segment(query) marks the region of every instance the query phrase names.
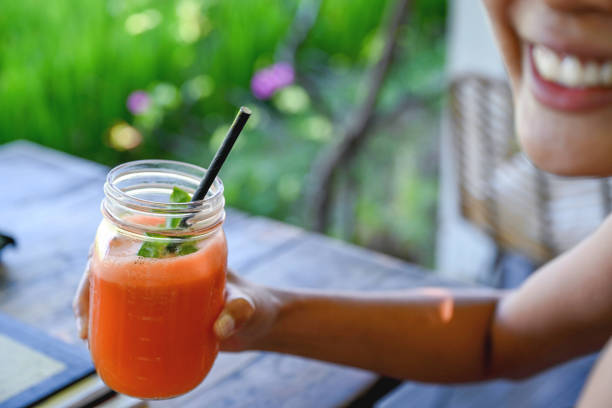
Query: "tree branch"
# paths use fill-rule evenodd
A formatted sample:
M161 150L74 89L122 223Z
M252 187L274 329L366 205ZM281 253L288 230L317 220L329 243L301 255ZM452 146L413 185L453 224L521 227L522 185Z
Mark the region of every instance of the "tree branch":
M400 29L408 13L410 0L398 0L389 17L385 38L385 46L381 58L368 74L368 91L365 99L361 106L355 111L344 134L338 143L332 145L321 153L315 162L311 172L310 210L313 227L316 231L324 231L328 225L331 200L331 189L338 167L349 162L360 145L367 139L368 133L372 125L377 101L383 84L395 55Z

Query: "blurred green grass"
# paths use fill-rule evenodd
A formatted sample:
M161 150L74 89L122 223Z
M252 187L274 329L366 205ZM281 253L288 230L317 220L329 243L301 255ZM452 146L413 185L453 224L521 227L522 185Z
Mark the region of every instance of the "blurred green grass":
M389 1L351 0L324 0L313 28L297 51L295 67L299 76L307 80L314 89L305 89L299 83L278 93L271 101L257 101L248 88L254 72L272 63L290 31L299 1L247 0L90 0L86 2L19 0L0 3L0 143L23 138L112 166L123 161L145 158L169 158L207 164L239 105L252 105L255 115L221 174L225 182L228 204L238 208L301 225L306 224L304 202L308 172L318 152L337 137L348 115L364 95L363 75L377 59L383 44L381 22ZM434 104L423 114L377 132L336 187L341 192L348 176L357 180L349 203L337 193L335 216L330 231L333 235L428 264L431 260L435 224L436 170L418 165L419 158L435 155L438 104ZM443 73L444 35L446 8L445 0L419 0L401 37L402 50L385 85L379 108L390 109L408 92L427 93L439 86ZM142 134L143 140L135 149L118 149L109 142L109 131L117 122L131 124ZM142 88L152 96L153 105L146 114L134 116L125 105L129 93ZM388 192L372 191L371 184ZM349 228L345 218L355 225Z

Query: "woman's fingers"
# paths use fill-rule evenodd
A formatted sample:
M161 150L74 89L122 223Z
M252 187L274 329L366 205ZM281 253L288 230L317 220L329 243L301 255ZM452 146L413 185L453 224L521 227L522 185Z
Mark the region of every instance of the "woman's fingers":
M78 334L82 339L86 339L88 335L89 300L89 277L90 273L89 268L90 264L89 259L86 266L78 286L72 305L76 320Z
M242 351L250 349L257 349L263 340L267 336L277 317L280 309L280 299L268 288L256 285L228 271L226 290L226 303L214 325L214 331L220 342L221 351Z
M227 294L225 306L214 324L214 329L215 333L220 340L224 340L232 336L234 333L245 325L253 315L255 311L255 307L251 298L234 284L228 283L227 288Z

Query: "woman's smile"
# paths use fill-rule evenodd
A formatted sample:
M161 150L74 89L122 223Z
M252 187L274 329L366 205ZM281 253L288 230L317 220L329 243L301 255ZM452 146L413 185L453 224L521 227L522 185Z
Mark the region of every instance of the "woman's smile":
M560 52L541 44L526 45L524 52L524 65L523 72L531 91L539 102L554 109L570 111L577 111L593 109L612 103L612 58L596 58L565 52Z
M513 89L516 131L522 148L534 165L545 171L567 176L611 176L612 170L612 0L485 0Z

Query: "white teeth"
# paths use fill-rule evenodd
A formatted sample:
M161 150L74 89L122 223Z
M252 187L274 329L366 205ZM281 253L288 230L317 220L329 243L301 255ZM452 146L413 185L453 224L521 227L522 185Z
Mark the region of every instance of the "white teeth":
M561 63L561 67L559 76L557 80L563 84L572 87L580 85L583 74L582 66L579 60L572 56L567 56L563 58Z
M546 79L555 79L558 75L560 60L554 52L547 48L538 46L533 48L534 57L536 60L540 74Z
M600 71L599 67L596 63L592 62L588 62L584 67L583 72L584 80L588 86L594 86L598 84L600 79Z
M579 58L571 55L566 55L562 58L554 51L546 47L539 45L535 45L533 49L533 57L536 68L542 77L550 81L558 83L568 87L583 87L606 86L612 85L612 60L601 63L593 61L581 62Z

